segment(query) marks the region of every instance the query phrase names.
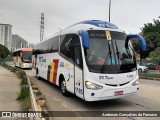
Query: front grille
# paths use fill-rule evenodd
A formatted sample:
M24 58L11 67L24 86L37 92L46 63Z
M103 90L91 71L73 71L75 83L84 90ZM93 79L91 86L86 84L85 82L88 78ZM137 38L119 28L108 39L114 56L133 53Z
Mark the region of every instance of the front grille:
M116 87L119 86L123 86L129 83L130 82L125 82L127 83L119 84L106 84L104 85Z

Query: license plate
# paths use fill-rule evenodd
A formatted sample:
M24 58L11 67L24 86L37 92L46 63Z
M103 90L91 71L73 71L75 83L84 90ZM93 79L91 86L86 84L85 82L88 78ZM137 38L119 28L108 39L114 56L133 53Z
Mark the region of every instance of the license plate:
M123 91L116 91L115 94L115 96L119 95L123 95Z

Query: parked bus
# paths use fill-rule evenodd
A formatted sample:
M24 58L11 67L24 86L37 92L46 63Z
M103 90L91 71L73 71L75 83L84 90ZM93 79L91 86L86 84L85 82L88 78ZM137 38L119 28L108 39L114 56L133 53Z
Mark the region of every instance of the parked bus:
M13 53L13 57L14 63L16 67L25 68L32 68L32 54L33 48L22 48L15 50Z
M131 95L137 92L139 88L137 65L135 56L133 48L130 39L132 38L136 38L141 42L142 50L146 50L146 43L142 36L136 35L128 35L123 31L119 29L116 25L106 22L98 20L87 20L89 21L84 21L71 26L55 34L55 36L47 40L42 41L34 47L32 59L33 59L33 69L36 74L37 78L43 78L48 81L60 87L61 91L63 95L67 95L68 93L72 93L86 101L97 101L102 100L113 99Z

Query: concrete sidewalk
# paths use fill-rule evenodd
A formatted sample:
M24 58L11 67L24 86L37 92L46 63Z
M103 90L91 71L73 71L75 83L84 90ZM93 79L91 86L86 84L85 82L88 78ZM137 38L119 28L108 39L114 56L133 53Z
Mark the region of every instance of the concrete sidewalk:
M20 81L18 77L16 75L5 68L1 66L0 67L0 111L19 111L21 110L20 105L20 104L16 99L18 95L18 94L20 91Z

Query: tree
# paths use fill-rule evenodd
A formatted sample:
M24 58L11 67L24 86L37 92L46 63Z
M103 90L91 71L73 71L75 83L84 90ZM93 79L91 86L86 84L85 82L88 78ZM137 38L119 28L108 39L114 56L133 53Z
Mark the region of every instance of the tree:
M155 51L150 52L149 57L151 60L152 61L155 63L159 63L160 61L160 47L159 47L154 50Z
M7 57L9 55L9 51L8 48L7 48L4 46L0 44L0 58L4 58L3 59Z
M140 43L138 41L134 40L132 42L134 49L136 53L140 54L140 62L143 59L147 58L150 54L150 52L154 51L157 47L160 47L160 21L158 20L153 19L153 23L148 23L143 25L145 26L141 28L142 32L139 34L145 38L147 46L147 51L143 52L144 51L141 51L140 47Z
M160 47L160 21L158 20L153 19L153 23L148 23L143 25L145 26L140 29L142 30L141 35L145 38L147 45L148 50L149 51L145 52L147 58L152 50L153 51L158 47Z

